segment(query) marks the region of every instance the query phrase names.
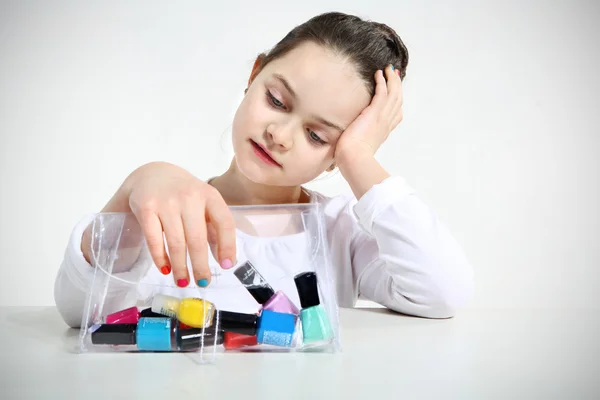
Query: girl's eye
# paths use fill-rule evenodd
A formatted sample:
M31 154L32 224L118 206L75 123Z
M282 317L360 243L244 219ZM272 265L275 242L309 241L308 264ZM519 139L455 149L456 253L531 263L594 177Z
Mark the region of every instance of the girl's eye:
M285 105L274 96L272 94L268 89L266 93L267 98L270 104L274 107L280 109L286 109ZM308 130L310 140L314 143L318 145L324 145L328 143L326 142L319 137L316 133L310 130Z
M275 97L273 96L269 90L268 89L266 93L269 101L274 107L279 108L285 108L285 105Z
M319 145L324 145L328 143L326 142L319 137L315 132L309 130L309 136L311 140L315 143Z

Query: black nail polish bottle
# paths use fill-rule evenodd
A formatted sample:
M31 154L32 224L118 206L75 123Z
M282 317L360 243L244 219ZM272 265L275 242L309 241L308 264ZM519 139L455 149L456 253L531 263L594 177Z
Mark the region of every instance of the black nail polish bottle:
M91 333L91 340L94 345L136 345L136 336L137 324L103 324Z
M248 261L234 271L234 274L260 305L265 304L275 293L273 289L258 272L250 262Z
M146 308L140 312L140 317L151 318L163 318L166 316L165 315L153 312L151 308Z
M257 326L259 318L256 314L249 314L226 311L218 311L214 318L219 318L219 325L221 330L225 332L232 332L251 336L256 334Z
M247 290L262 307L262 309L283 313L290 313L299 316L299 311L295 304L281 291L275 292L273 288L269 285L263 277L248 260L235 270L234 274Z
M181 351L195 351L203 346L207 347L208 346L219 345L223 343L224 339L224 335L222 331L216 331L214 327L208 327L206 328L200 328L178 329L177 334L177 348Z

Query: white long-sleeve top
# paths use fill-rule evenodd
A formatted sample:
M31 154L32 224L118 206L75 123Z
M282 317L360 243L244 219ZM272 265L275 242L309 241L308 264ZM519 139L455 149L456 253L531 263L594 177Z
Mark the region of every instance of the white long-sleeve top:
M326 237L338 304L342 307L353 307L359 297L376 302L400 313L429 318L450 318L471 298L473 291L473 271L462 250L450 233L401 177L392 177L373 187L358 200L351 194L328 197L316 192L310 192L312 201L321 203L325 216ZM80 327L85 301L89 293L95 269L85 260L81 250L82 234L94 217L92 213L80 221L73 230L55 281L54 295L57 307L64 321L71 327ZM297 306L299 301L292 279L283 284L280 271L269 276L269 261L281 268L282 260L287 260L285 267L291 276L302 269L303 258L296 249L303 245L302 238L293 234L286 240L254 237L238 231L236 247L238 261L250 258L261 261L261 272L275 290L283 290ZM176 288L171 275L162 275L156 267L148 268L143 266L153 262L146 250L129 270L119 274L124 280L140 278L141 283L132 295L131 285L108 287L103 310L116 311L131 306L136 300L149 298L158 292L172 294L187 290L190 296L198 295L198 289L193 282L185 289ZM230 288L239 283L230 271L211 268L219 276L214 276L208 289L203 289L204 297L221 308L241 312L257 312L251 306L253 299L244 288L234 292ZM136 271L144 271L144 276L136 278Z

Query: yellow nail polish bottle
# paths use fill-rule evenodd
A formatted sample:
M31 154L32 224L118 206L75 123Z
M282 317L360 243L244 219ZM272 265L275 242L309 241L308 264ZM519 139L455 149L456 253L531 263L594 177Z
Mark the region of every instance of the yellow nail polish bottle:
M151 308L152 312L164 315L172 318L176 318L180 303L180 299L176 297L161 294L157 294L153 299Z
M176 318L182 323L191 327L197 328L208 327L212 325L213 318L215 310L215 306L211 302L197 298L184 298L180 303Z

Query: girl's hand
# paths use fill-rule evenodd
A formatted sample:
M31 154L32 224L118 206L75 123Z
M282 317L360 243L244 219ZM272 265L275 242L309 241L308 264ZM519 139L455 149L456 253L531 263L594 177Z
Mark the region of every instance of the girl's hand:
M401 80L398 72L390 64L385 70L387 81L382 70L378 70L375 74L376 87L374 96L371 102L342 134L337 144L334 157L338 165L348 162L352 162L367 157L372 158L383 142L402 120L402 105L403 101Z
M139 168L127 178L120 189L123 200L127 199L129 207L138 220L144 234L151 255L156 265L163 274L169 274L172 270L175 283L182 288L188 285L187 255L189 251L195 281L202 287L209 285L211 277L208 261L208 241L213 245L213 254L223 268L230 268L236 263L236 236L234 219L228 207L218 191L208 184L198 179L184 169L168 163L150 163ZM169 254L168 256L164 244L163 231L166 238Z

